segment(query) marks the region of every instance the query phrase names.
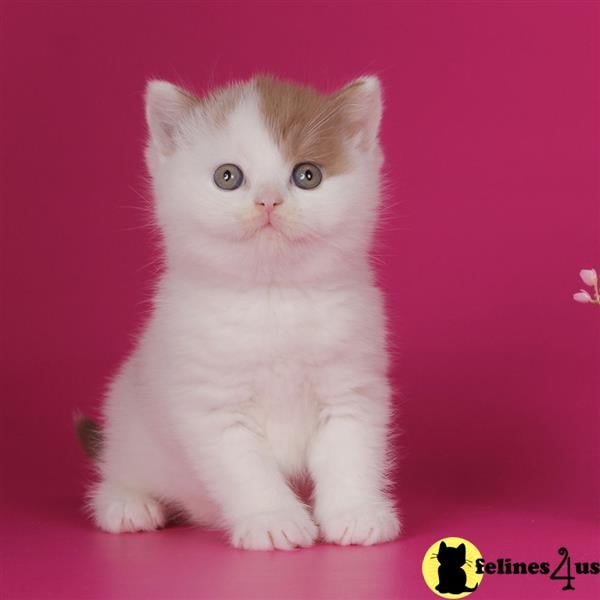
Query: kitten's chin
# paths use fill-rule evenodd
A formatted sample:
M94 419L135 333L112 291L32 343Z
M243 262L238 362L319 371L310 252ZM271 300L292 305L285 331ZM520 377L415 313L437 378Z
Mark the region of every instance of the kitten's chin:
M290 244L302 243L308 241L308 236L304 234L296 229L272 223L262 227L256 232L255 237L262 240L269 241L271 240L276 243L280 244L283 242Z
M253 237L260 245L267 245L272 244L280 249L283 244L289 244L295 241L289 237L283 229L272 224L267 224L258 229L255 233Z

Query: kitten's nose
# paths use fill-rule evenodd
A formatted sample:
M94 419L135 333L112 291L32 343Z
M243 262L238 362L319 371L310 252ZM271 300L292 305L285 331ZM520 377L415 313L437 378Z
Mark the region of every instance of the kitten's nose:
M283 198L275 196L273 197L264 196L260 196L255 199L255 205L262 207L269 213L273 211L275 207L281 205L283 202Z

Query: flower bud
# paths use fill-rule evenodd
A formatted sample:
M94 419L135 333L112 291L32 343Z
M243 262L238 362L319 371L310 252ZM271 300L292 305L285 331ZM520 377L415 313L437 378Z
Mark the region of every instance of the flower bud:
M574 294L573 297L574 300L581 303L590 303L594 301L588 292L584 290L582 290L579 292Z
M598 281L597 274L595 269L584 269L580 271L580 276L583 282L587 285L593 287L597 285Z

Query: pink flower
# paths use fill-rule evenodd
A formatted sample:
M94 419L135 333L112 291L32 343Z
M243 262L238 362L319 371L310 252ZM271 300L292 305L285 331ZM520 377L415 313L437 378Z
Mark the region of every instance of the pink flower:
M598 279L597 275L596 270L592 268L593 269L584 269L580 271L580 276L582 280L585 284L589 286L594 287L598 284Z
M592 303L593 301L592 297L591 296L588 292L584 290L580 290L580 292L574 294L573 297L574 300L581 303Z

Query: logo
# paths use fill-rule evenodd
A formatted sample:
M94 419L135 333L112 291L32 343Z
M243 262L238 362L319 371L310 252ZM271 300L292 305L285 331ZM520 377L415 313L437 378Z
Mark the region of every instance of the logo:
M559 582L564 591L575 590L574 580L579 576L592 576L600 574L600 561L584 561L572 559L567 547L563 546L557 549L558 558L540 561L525 561L508 557L503 557L492 560L486 560L475 546L468 540L458 537L446 537L434 543L427 551L422 563L422 571L425 582L432 592L444 598L464 598L478 589L484 576L495 578L499 576L511 576L516 580L524 576L535 576Z
M434 543L426 552L422 565L422 571L425 582L432 592L443 598L463 598L477 590L485 573L476 569L477 561L482 561L482 555L473 543L463 538L457 537L446 537Z

